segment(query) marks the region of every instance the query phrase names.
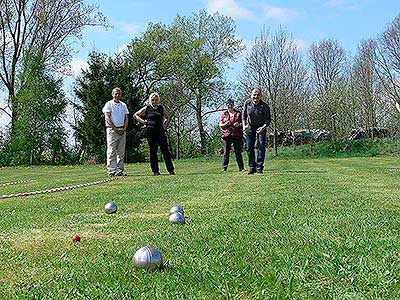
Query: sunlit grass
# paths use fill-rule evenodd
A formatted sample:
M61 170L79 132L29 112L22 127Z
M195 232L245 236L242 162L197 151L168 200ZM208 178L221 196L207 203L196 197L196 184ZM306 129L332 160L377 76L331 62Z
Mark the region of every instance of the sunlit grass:
M393 157L357 158L268 161L265 175L249 175L237 172L233 160L227 174L220 173L220 160L197 160L176 162L177 176L150 176L149 166L145 164L127 165L128 177L121 180L69 191L33 196L0 200L0 299L279 299L400 299L400 174L389 170L400 167L400 159ZM68 166L60 167L0 168L0 183L33 179L31 183L0 187L0 195L90 182L106 178L104 167L98 166ZM145 245L153 245L163 253L165 268L161 271L149 273L133 268L132 258L135 251ZM175 204L183 205L189 223L183 226L169 225L167 212ZM119 207L116 215L106 215L102 209L108 201L115 201ZM74 234L81 234L82 242L74 244L71 239Z

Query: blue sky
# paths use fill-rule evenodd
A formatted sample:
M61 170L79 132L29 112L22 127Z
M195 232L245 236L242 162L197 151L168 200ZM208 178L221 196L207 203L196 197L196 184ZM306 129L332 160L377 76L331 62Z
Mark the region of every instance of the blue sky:
M237 28L237 36L242 39L245 45L249 46L254 39L259 36L261 31L264 26L273 30L277 29L281 24L292 34L300 48L305 52L312 43L327 38L337 39L342 46L351 54L355 53L359 42L363 39L376 37L400 12L400 0L366 0L362 1L350 0L311 0L303 1L287 0L275 1L247 0L194 0L190 1L164 0L95 0L91 0L86 3L96 4L108 19L109 23L113 28L106 32L103 28L89 28L84 31L83 38L83 44L75 43L74 47L75 51L71 65L73 75L66 79L66 93L70 94L70 87L74 77L80 73L80 68L85 67L89 51L95 50L111 54L122 49L136 36L140 36L150 22L161 22L165 24L170 24L176 15L189 15L201 9L205 9L212 13L216 11L234 18ZM240 61L231 66L228 76L229 80L234 80L240 71L242 65ZM0 126L6 122L4 116L0 121Z
M170 24L176 15L189 15L201 9L205 9L212 13L216 11L234 18L237 28L237 34L248 46L259 35L264 26L273 30L277 29L280 25L285 27L292 34L300 48L304 51L314 42L327 38L335 38L351 54L355 53L357 46L362 39L374 37L382 31L400 12L400 1L390 0L377 1L373 0L358 1L354 0L314 0L300 1L288 0L284 1L236 0L219 0L167 1L151 0L145 1L141 0L131 1L127 0L104 1L89 1L89 3L99 5L100 9L107 17L113 28L106 33L102 28L91 28L84 31L84 47L77 45L72 67L75 74L79 73L79 68L85 65L88 53L93 49L111 54L123 48L132 38L141 34L150 22L161 22L165 24ZM234 79L236 74L240 71L241 63L233 64L229 78Z

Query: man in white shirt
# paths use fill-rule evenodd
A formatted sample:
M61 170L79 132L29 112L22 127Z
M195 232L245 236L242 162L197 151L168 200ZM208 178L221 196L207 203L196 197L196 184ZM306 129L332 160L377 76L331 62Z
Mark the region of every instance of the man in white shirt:
M126 104L120 100L123 91L117 87L112 90L112 95L113 99L107 102L104 106L102 110L105 116L107 147L107 170L109 176L127 176L124 172L124 162L126 138L126 131L128 124L128 116L129 112Z

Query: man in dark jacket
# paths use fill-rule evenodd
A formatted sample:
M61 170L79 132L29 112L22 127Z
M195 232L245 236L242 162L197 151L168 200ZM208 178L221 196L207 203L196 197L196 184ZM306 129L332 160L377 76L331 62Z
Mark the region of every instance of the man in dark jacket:
M242 115L243 117L243 128L246 133L246 141L249 164L249 169L248 174L253 174L256 172L262 174L264 168L266 133L266 129L269 125L271 121L270 109L267 103L261 100L261 90L257 88L251 92L251 98L245 101ZM258 152L257 156L257 160L255 160L255 151L254 149L257 141L257 148Z

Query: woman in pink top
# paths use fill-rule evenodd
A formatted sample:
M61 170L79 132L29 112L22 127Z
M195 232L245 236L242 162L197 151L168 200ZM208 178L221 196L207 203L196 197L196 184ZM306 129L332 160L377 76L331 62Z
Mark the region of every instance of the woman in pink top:
M224 153L222 166L224 172L228 168L231 145L233 144L236 160L238 165L239 171L244 171L243 156L242 158L243 138L242 115L239 110L234 109L234 102L232 99L228 99L226 103L227 105L227 110L222 113L219 124L222 132L222 138L224 145Z

